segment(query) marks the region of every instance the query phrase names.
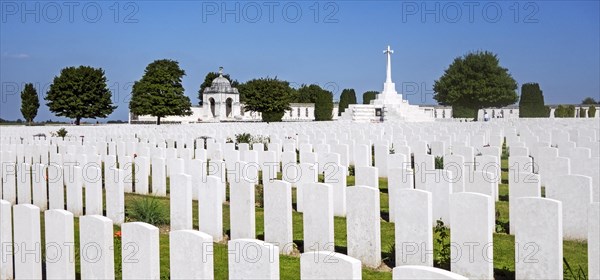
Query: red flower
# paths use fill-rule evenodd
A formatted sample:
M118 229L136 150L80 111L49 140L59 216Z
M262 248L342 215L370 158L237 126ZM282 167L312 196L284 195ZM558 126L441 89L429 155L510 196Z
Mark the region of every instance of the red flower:
M122 234L121 231L116 231L118 232L115 232L114 236L117 238L121 238Z

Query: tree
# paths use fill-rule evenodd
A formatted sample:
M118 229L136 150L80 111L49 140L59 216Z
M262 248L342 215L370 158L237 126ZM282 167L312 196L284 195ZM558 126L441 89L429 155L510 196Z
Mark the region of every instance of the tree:
M315 121L326 121L332 119L333 103L333 94L317 85L312 84L310 85L303 85L296 91L296 95L295 99L297 103L314 103L315 107Z
M21 112L26 121L30 124L34 119L37 115L40 105L38 95L32 83L27 83L21 93Z
M571 105L559 105L555 110L554 116L556 117L554 118L571 118L575 117L575 106Z
M106 83L107 81L104 71L100 68L95 68L88 66L81 66L77 67L69 67L62 69L60 75L55 77L45 98L50 111L56 115L75 119L75 124L79 125L82 118L104 118L111 114L118 106L113 106L111 99L112 95Z
M590 97L586 97L586 98L582 100L581 104L588 105L596 104L600 104L600 103L595 100L594 98Z
M535 83L524 83L521 88L521 96L519 102L519 118L545 118L549 117L549 109L544 104L544 98L542 90L540 88L539 84Z
M209 72L205 77L205 78L204 82L200 85L200 88L198 92L199 105L202 106L203 104L203 93L206 88L211 86L213 80L217 78L220 74L216 72ZM223 74L223 77L229 80L231 84L232 87L238 87L240 83L236 80L231 80L230 75L228 74ZM241 94L240 97L240 102L244 102Z
M308 85L303 84L295 91L295 95L294 102L299 103L315 103L315 102L317 98L317 94L323 90L320 86L314 84Z
M371 99L372 100L375 100L377 96L379 93L376 91L368 91L364 93L363 94L363 104L370 104Z
M272 122L280 121L285 111L290 109L289 104L294 98L292 89L287 81L278 80L277 78L261 78L251 80L243 84L240 84L238 88L241 94L244 94L246 99L245 104L245 110L248 111L260 112L262 116L263 121Z
M502 107L513 104L517 101L518 97L516 92L517 84L510 74L507 69L500 66L498 57L493 53L485 51L486 52L479 52L469 53L462 57L457 57L440 78L434 82L434 98L440 105L458 105L462 107L469 108L476 112L480 109L488 107ZM471 117L476 118L477 114Z
M592 106L589 106L588 111L588 117L590 118L594 118L596 114L596 107L594 105L590 105Z
M156 60L147 66L141 79L135 82L132 89L132 96L129 105L130 110L133 114L142 115L149 115L157 117L157 125L160 125L161 118L167 116L183 116L192 115L190 98L184 95L184 89L182 85L182 78L185 74L184 70L180 69L178 62L173 60L164 59L162 60Z
M344 89L341 94L338 107L338 115L341 116L341 115L345 110L347 108L352 104L356 104L356 95L354 89Z
M332 120L333 106L333 93L323 89L316 94L315 107L315 121L328 121Z

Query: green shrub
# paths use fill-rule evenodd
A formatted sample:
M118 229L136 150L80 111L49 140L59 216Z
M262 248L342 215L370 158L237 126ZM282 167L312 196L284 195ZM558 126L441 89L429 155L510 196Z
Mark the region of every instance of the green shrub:
M455 118L465 118L476 119L478 110L458 105L453 105L452 108L452 117Z
M60 128L60 129L55 132L56 133L51 133L51 136L60 137L63 139L67 136L68 132L65 128Z
M236 141L236 143L246 143L250 144L252 140L252 135L249 133L240 133L242 134L237 134L235 135Z
M448 270L450 269L451 248L450 241L450 229L446 226L442 220L437 220L436 225L434 229L434 245L437 249L434 255L434 266L440 268Z
M327 121L332 120L333 104L333 97L330 91L322 90L317 92L315 100L315 112L314 110L315 117L315 121Z
M275 112L270 111L266 112L262 112L262 120L265 122L281 122L282 118L284 114L284 111L279 112Z
M590 118L594 118L596 114L596 107L594 105L590 105L592 106L589 106L588 113L588 117Z
M355 176L355 167L354 165L350 165L348 171L348 176Z
M131 207L127 213L129 218L133 220L139 221L147 223L154 225L163 225L169 223L169 214L168 210L160 201L160 200L154 197L143 197L134 199L131 203Z
M522 85L521 92L521 96L519 102L519 118L536 118L549 117L549 111L544 104L544 99L542 91L537 83L526 83Z
M579 118L586 118L587 116L587 112L585 108L581 107L579 111Z
M444 169L444 164L443 157L441 156L436 156L435 159L435 169Z
M363 94L363 104L370 104L371 99L372 100L375 100L378 94L378 92L376 91L368 91L364 93Z

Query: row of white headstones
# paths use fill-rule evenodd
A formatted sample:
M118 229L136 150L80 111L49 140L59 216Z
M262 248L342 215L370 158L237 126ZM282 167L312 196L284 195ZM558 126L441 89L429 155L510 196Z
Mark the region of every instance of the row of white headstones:
M387 177L390 199L390 220L395 222L396 240L396 265L432 266L432 226L438 217L450 226L454 255L461 251L461 257L452 259L452 272L472 278L493 278L492 235L494 228L494 201L498 199L501 145L477 148L439 141L430 142L432 156L423 152L429 144L421 139L409 147L408 141L394 140L394 155L384 140L375 140L375 167L369 167L371 160L371 145L360 144L360 139L348 144L324 143L312 144L287 142L270 144L267 152L262 145L253 145L253 150L242 144L236 150L233 144L208 141L207 149L163 148L153 144L131 144L125 142L93 143L101 151L108 151L107 156L100 153L76 154L82 145L70 142L49 145L45 143L3 146L2 161L10 164L3 164L3 198L11 203L27 204L32 202L41 209L63 209L65 199L62 191L65 184L67 209L76 216L83 214L82 191L86 193L85 216L102 214L102 188L100 162L113 167L119 157L119 169L105 168L106 214L116 225L122 223L124 218L123 192L166 195L166 174L171 178L170 200L178 203L171 203L171 230L192 230L192 198L199 201L199 230L219 242L223 237L221 203L225 201L225 177L230 184L231 240L254 239L254 186L258 178L258 169L262 169L265 206L265 244L279 244L277 251L288 254L292 247L291 215L292 211L291 188L296 186L298 211L304 212L304 252L333 250L333 215L346 216L348 228L348 255L371 267L377 267L381 262L378 176ZM598 271L593 262L598 254L597 203L593 204L593 178L585 175L570 175L569 157L559 157L558 153L593 164L598 161L589 147L571 147L566 140L552 148L530 140L525 129L520 129L523 138L510 133L505 134L510 150L511 177L509 183L511 232L516 235L516 271L519 278L552 278L562 276L562 237L588 239L590 277ZM447 144L452 147L452 155L444 155L444 170L434 170L434 157ZM355 187L346 188L347 165L343 158L357 166ZM542 179L547 176L546 198L541 198L540 176L531 172L538 167ZM45 153L50 165L22 163L22 158L34 158L44 162ZM283 167L283 181L271 181L280 161ZM567 168L549 172L561 158L567 158ZM137 156L128 156L118 153L132 146ZM136 183L132 185L127 179L131 179L131 164L135 165ZM261 278L272 278L272 270L261 270ZM46 166L48 171L45 180L35 180L38 176ZM557 149L557 156L544 160L544 154ZM319 172L324 172L325 184L316 183ZM409 170L411 149L414 156L414 171ZM296 144L300 152L300 164L296 164ZM538 152L533 165L529 150ZM152 187L143 179L152 176ZM30 157L19 150L34 151ZM28 169L34 176L23 176ZM465 158L474 159L474 163L465 162ZM388 176L380 175L384 167Z

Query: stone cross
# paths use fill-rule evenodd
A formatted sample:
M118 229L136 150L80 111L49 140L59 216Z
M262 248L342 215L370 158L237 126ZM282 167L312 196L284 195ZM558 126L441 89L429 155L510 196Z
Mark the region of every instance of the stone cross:
M394 51L392 50L391 49L389 45L388 45L386 50L383 51L383 53L387 55L387 68L386 83L392 83L391 74L391 53L392 55Z

